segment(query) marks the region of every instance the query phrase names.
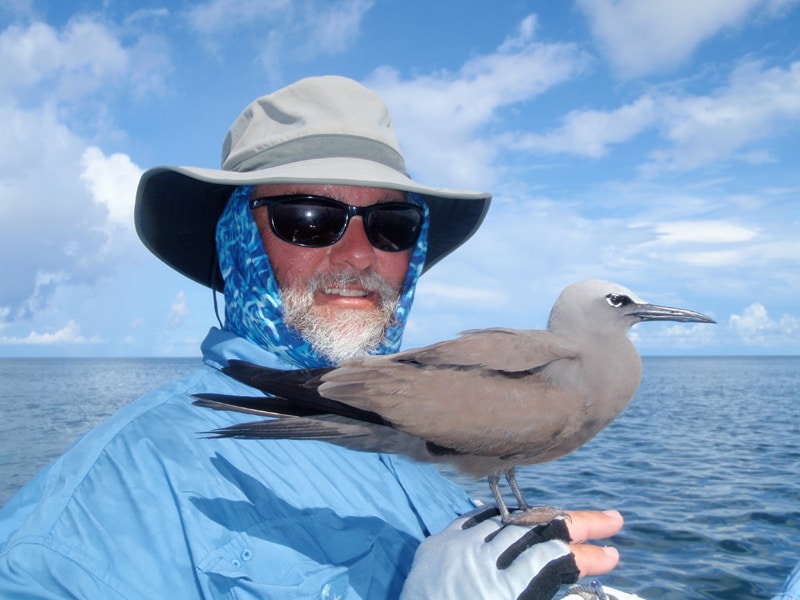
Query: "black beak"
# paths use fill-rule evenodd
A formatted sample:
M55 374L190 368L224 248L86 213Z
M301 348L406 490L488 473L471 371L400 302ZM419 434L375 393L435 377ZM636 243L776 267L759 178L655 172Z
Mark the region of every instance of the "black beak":
M637 304L632 307L633 309L629 314L640 319L642 321L666 321L687 322L710 323L716 323L715 320L701 313L689 310L655 305L651 304Z

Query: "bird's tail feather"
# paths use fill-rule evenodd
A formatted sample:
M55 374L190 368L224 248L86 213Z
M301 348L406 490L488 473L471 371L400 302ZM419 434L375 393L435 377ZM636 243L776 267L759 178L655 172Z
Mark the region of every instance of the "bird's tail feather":
M237 424L203 433L213 438L310 440L322 441L338 445L355 451L400 454L428 463L432 458L425 446L425 442L415 436L384 426L331 415L315 417L298 417L272 414L278 418Z
M324 413L316 408L304 406L280 396L244 396L208 393L194 395L196 399L193 404L199 407L269 416L311 416Z

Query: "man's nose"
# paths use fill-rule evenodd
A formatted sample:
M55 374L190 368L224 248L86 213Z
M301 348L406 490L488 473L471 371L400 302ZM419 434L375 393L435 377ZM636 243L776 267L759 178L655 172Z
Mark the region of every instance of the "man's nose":
M363 220L359 215L350 219L346 230L341 239L330 248L330 261L334 264L347 265L357 270L365 270L373 265L376 258L375 249L367 238Z

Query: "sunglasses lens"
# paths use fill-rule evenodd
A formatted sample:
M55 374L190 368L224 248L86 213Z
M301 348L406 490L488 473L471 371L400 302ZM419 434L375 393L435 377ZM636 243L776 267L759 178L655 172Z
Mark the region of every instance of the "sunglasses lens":
M273 232L286 242L308 247L324 247L337 243L344 233L351 213L362 217L368 239L375 248L388 252L404 251L414 246L419 235L423 221L423 210L414 204L397 202L376 204L358 209L329 198L312 196L283 196L269 202L270 198L257 199L250 205L254 208L269 203L270 216Z
M420 232L423 218L421 209L413 205L403 203L376 205L367 215L365 224L368 237L373 246L383 251L392 252L407 250L415 244Z
M277 203L270 208L273 228L276 234L284 240L295 244L312 247L321 247L331 245L339 239L347 220L347 213L344 207L308 199L282 203Z

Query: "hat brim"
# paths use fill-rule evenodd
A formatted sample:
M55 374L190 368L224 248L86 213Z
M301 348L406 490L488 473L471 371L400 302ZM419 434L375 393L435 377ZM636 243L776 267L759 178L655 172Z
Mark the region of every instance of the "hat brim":
M140 179L134 213L136 231L147 248L168 265L196 282L220 291L225 287L218 267L215 238L217 222L234 188L240 185L277 184L334 184L393 189L419 193L430 208L430 220L427 255L423 273L469 239L477 231L488 210L492 195L485 193L424 186L385 165L367 160L350 158L325 158L295 162L260 170L241 172L189 167L157 167L147 170Z

